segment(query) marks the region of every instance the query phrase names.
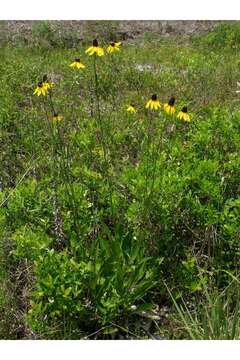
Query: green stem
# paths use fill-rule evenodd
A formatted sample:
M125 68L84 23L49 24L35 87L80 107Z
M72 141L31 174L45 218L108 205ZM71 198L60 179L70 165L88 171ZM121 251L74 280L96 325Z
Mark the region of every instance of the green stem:
M153 118L152 113L150 113L148 121L147 132L147 139L146 160L146 164L144 168L145 178L145 183L144 196L143 203L144 213L146 213L146 208L148 196L148 186L150 174L150 170L149 166L151 149L150 150L152 137L153 125Z
M95 88L95 92L97 108L97 119L100 130L101 136L101 141L103 149L104 155L105 164L106 168L105 170L107 170L107 156L106 145L104 135L104 131L101 116L100 106L99 93L99 84L97 72L96 60L96 56L95 54L93 58L94 70Z
M151 180L152 180L150 185L148 197L148 206L150 206L151 195L152 195L153 190L155 182L156 176L157 161L157 157L159 153L160 147L163 143L163 128L162 130L162 134L158 142L153 142L153 165L152 176Z
M53 188L55 200L57 201L57 182L60 178L65 184L65 188L68 196L69 202L73 210L73 223L74 227L73 229L79 241L79 230L78 215L76 206L75 195L71 187L71 183L69 177L69 172L67 159L66 153L64 153L65 147L65 143L61 135L60 129L57 123L50 122L48 117L47 106L45 99L45 97L43 102L48 126L50 130L51 136L51 149L52 155L51 168L51 172ZM49 101L49 105L54 116L55 112L56 114L51 92L50 92ZM59 151L63 156L59 155Z
M110 194L111 211L111 215L113 216L113 212L112 191L112 184L111 180L109 176L109 171L107 157L107 148L106 144L104 130L101 115L100 107L99 88L99 84L97 71L96 60L96 55L94 55L93 60L94 75L95 83L95 91L97 110L97 119L100 131L102 148L103 148L104 162L104 168L105 166L104 172L107 176L107 180Z
M80 229L79 216L78 207L77 209L76 202L77 204L74 188L72 182L71 171L68 160L70 156L67 144L62 135L59 127L57 123L56 125L57 129L57 138L59 142L59 148L61 152L61 159L59 159L59 164L60 174L59 174L61 178L64 183L67 194L68 199L70 205L73 210L73 230L75 233L78 241L80 240L80 236L79 233Z
M49 102L53 115L57 113L56 112L53 102L52 97L52 92L50 88L49 93Z

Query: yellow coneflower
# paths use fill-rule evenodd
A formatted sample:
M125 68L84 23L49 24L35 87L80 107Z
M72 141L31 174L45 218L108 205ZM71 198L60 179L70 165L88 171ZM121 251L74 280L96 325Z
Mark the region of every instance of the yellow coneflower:
M99 148L95 148L94 150L93 148L93 153L101 157L105 156L104 155L104 153L103 149Z
M107 52L110 53L116 52L120 50L121 42L110 42L109 46L107 48Z
M180 118L178 119L188 122L192 121L191 120L190 115L188 113L187 108L185 105L179 113L178 112L177 118Z
M132 104L129 104L127 108L127 112L134 113L138 112L137 111L134 104L130 103Z
M54 115L50 117L51 120L55 122L61 121L63 118L63 116L58 114L59 113L54 113Z
M171 97L168 102L169 103L165 103L163 106L164 110L166 113L171 115L175 113L176 110L174 105L175 103L175 97Z
M49 80L46 74L45 76L44 74L42 82L43 86L45 89L46 90L47 90L53 87L54 83Z
M103 48L99 47L98 42L96 39L94 40L93 41L93 45L88 48L85 52L89 55L91 56L95 54L98 56L102 56L104 55L104 51Z
M84 69L85 67L86 66L82 63L81 62L79 58L77 58L68 66L79 69Z
M148 101L145 107L148 109L150 108L152 110L156 110L160 108L161 108L161 104L160 103L158 99L157 101L157 95L155 94L153 95L152 95L151 99Z
M43 95L44 97L47 93L48 89L47 90L46 86L43 85L43 82L39 82L36 89L35 90L33 94L38 96Z

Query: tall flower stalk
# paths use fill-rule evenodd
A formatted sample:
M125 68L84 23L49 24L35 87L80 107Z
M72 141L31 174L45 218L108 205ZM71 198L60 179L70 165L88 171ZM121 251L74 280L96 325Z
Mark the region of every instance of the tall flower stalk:
M94 85L96 105L96 118L100 134L100 140L103 152L104 166L103 172L102 172L104 177L106 173L106 176L109 189L110 198L111 214L113 216L112 187L112 182L109 173L107 146L107 144L105 130L102 117L101 116L100 100L99 85L98 73L97 64L97 57L100 57L104 55L104 51L98 44L98 43L97 39L93 40L93 45L86 50L86 53L90 55L88 56L93 56L93 65L94 81Z
M155 174L154 176L156 164L156 142L154 141L155 129L155 120L156 116L155 116L154 112L161 108L160 102L157 98L157 94L153 94L151 98L146 104L145 109L149 109L148 114L147 136L146 163L145 168L144 166L145 180L144 199L143 201L144 213L147 214L149 205L149 200L151 195L152 187L152 183L154 180ZM151 184L150 186L149 188L149 184ZM151 157L151 162L150 160ZM153 165L153 170L152 168Z
M72 181L70 174L71 172L69 168L68 154L66 150L67 145L64 140L60 125L61 121L63 120L63 116L56 111L56 107L53 100L53 95L49 80L47 78L45 74L42 82L38 84L38 88L35 90L35 94L39 96L42 95L43 103L42 101L50 136L50 146L51 152L50 167L51 181L54 199L53 198L54 216L54 232L57 238L56 248L60 249L66 245L66 240L62 228L63 226L61 214L61 206L58 195L58 190L59 182L64 183L64 185L71 209L73 209L73 221L74 225L73 229L78 239L79 239L79 233L80 229L79 222L79 216L76 205L76 198L73 190ZM39 84L41 84L40 88L41 94L38 95L37 89L39 88ZM43 86L46 91L41 91Z

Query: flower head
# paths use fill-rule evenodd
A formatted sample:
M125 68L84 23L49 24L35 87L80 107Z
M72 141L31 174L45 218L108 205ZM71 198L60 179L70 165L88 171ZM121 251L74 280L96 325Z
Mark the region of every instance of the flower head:
M127 108L127 112L134 113L136 113L137 109L136 111L135 105L131 103L132 104L129 104Z
M161 106L159 99L158 101L157 99L157 95L155 94L153 95L152 95L151 99L148 101L145 107L148 109L150 108L152 110L157 110L162 107Z
M191 120L190 115L188 113L187 108L185 105L179 113L178 112L177 118L180 118L178 119L188 122L192 121Z
M46 95L48 90L44 84L43 82L39 82L36 89L35 90L33 94L38 96L42 95L44 96Z
M58 114L59 113L54 113L54 115L49 118L54 122L57 122L62 120L63 118L63 116Z
M85 65L81 63L80 59L78 58L77 58L68 66L79 69L84 69L85 67Z
M48 79L47 75L44 75L43 78L42 82L43 86L44 87L46 91L51 88L52 88L54 84Z
M93 151L94 154L99 156L102 157L104 156L104 150L101 148L95 148Z
M98 56L102 56L104 55L104 51L103 48L99 47L98 42L96 39L94 40L93 41L92 47L91 45L85 52L91 56L95 54Z
M174 107L175 101L175 97L171 97L168 102L169 103L166 103L163 105L164 111L168 114L172 115L175 111L175 105Z
M107 52L110 53L116 52L120 50L120 48L121 42L110 42L109 46L107 48Z

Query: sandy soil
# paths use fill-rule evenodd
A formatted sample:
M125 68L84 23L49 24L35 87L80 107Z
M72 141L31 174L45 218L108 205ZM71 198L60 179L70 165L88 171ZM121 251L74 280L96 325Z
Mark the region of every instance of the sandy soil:
M168 20L170 21L52 21L48 22L52 31L56 32L58 36L64 36L64 32L72 33L80 39L82 39L87 36L91 36L97 35L100 33L104 33L106 29L110 29L122 40L136 37L146 32L153 32L161 36L166 37L183 34L188 35L198 32L206 32L214 28L221 21L174 21ZM35 27L35 32L38 25L41 26L41 21L4 21L0 21L0 36L7 38L7 41L14 42L15 39L21 37L27 41L28 43L31 38Z

